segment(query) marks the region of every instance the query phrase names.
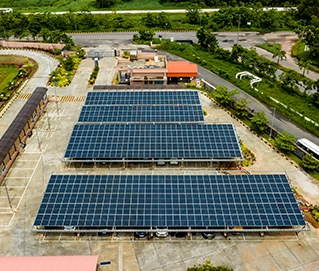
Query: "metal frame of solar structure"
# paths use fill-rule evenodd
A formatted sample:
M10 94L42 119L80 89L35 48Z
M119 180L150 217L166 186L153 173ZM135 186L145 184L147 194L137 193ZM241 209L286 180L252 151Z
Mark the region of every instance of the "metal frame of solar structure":
M238 162L242 161L242 154L233 124L102 124L83 124L77 123L74 127L62 162L168 162L172 163L183 162Z
M88 94L85 103L86 107L88 105L201 105L199 97L198 91L194 90L131 90L118 90L114 91L108 91L88 92Z
M96 122L101 123L204 123L204 118L201 105L91 105L89 106L83 106L79 117L78 122L85 123L92 123Z
M308 226L294 196L286 174L257 174L255 175L52 175L50 179L35 220L33 231L38 232L64 232L68 231L85 232L104 232L108 230L112 232L132 232L141 231L156 232L158 227L167 227L168 232L176 231L193 232L262 232L291 231L296 232L309 230Z

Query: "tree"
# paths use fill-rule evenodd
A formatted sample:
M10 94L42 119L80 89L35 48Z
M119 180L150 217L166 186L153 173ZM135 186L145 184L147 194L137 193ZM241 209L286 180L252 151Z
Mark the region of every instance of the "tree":
M242 46L238 44L234 44L232 48L230 57L232 61L236 62L240 62L241 60L241 58L245 52L245 50Z
M299 81L301 81L301 76L298 72L288 69L290 70L285 71L281 74L280 74L279 78L283 86L283 87L287 87L287 86L293 89L298 90Z
M285 59L286 59L286 52L284 51L279 48L277 48L275 52L273 54L273 58L276 58L277 56L277 64L279 64L279 61Z
M191 24L198 24L200 21L200 11L197 6L198 5L193 5L187 9L186 12L187 21Z
M302 159L301 164L304 168L313 170L318 168L319 166L319 161L315 159L314 159L312 154L308 154L304 155Z
M146 41L151 40L152 40L153 37L155 33L151 30L140 30L139 33L139 39L142 40Z
M310 65L310 61L309 60L303 61L305 60L299 60L298 63L299 68L302 69L303 69L303 77L305 74L305 72L309 70Z
M235 105L235 108L236 112L239 116L244 118L248 116L247 104L249 103L246 98L241 98L236 101L234 107Z
M218 47L218 41L215 35L209 32L203 27L201 27L196 33L197 39L198 37L198 42L202 47L211 52L215 52Z
M250 120L252 124L256 129L260 131L264 131L269 123L269 121L266 117L264 112L257 112Z
M153 13L148 12L142 19L146 26L151 27L153 27L157 25L157 15Z
M39 36L42 37L42 38L44 42L48 42L49 41L51 32L50 31L48 28L42 28L39 33Z
M64 62L64 66L67 71L72 71L74 67L75 64L72 57L68 56Z
M311 56L316 59L317 58L319 58L319 27L318 27L311 25L304 28L299 32L299 37L303 39L306 44L309 47Z
M165 30L171 28L171 22L167 13L163 12L162 12L158 14L157 19L157 25L161 27L165 28Z
M224 265L217 266L213 266L211 262L208 260L202 265L196 266L187 269L187 271L232 271L233 269L228 267Z
M319 0L301 0L301 1L297 9L298 10L297 15L298 13L299 18L308 20L310 22L313 16L318 16L319 12Z
M99 8L106 8L111 6L115 4L115 0L96 0L97 6Z
M289 134L284 130L281 134L281 135L275 138L275 144L278 149L285 151L294 151L295 147L293 143L292 142L296 140L296 137L294 135L290 134Z
M216 88L212 93L212 95L219 103L223 105L230 104L234 102L234 98L233 95L241 93L237 90L228 90L228 88L224 86L220 85L216 87Z

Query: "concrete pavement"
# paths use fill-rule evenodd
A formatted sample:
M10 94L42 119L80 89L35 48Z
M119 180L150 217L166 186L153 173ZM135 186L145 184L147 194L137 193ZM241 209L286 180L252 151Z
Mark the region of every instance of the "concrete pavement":
M191 240L179 239L171 236L163 239L155 238L151 240L141 239L134 239L132 234L121 234L117 236L103 237L88 235L83 235L79 237L72 233L42 235L30 232L44 191L51 174L55 172L67 174L161 174L216 174L208 167L202 166L191 168L158 167L152 170L147 167L139 167L129 168L124 170L115 165L105 167L101 165L96 168L84 164L79 167L67 167L61 162L72 128L72 124L76 122L84 101L76 102L60 102L60 115L56 112L54 103L49 103L45 116L41 118L36 127L37 131L28 141L25 152L20 155L8 175L7 183L15 212L10 211L4 188L0 186L0 255L99 255L99 261L111 260L112 264L106 268L111 271L135 271L139 270L148 271L184 271L195 264L200 264L209 259L214 265L225 264L237 271L244 270L290 270L311 271L316 270L319 263L319 231L311 227L311 232L302 232L298 236L293 233L278 233L266 234L263 238L256 234L247 234L231 235L226 239L218 233L213 240L204 240L199 233L192 237ZM245 144L256 155L256 162L253 166L245 168L253 173L268 172L286 172L293 185L298 187L301 194L310 201L318 202L318 187L303 173L298 171L292 164L257 137L204 95L200 95L203 108L207 110L208 114L205 118L206 122L233 123L239 136ZM51 130L47 129L47 119L48 115L51 122Z

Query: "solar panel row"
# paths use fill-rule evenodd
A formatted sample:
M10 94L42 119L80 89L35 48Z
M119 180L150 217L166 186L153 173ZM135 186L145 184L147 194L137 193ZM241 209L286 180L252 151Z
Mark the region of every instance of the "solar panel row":
M242 155L234 128L232 124L209 124L205 125L185 124L82 124L76 124L72 132L64 157L70 159L70 158L81 159L118 159L122 158L133 159L170 159L174 158L183 159L202 159L206 160L217 159L241 159Z
M150 105L140 106L120 105L106 105L104 106L99 105L95 106L85 106L82 108L78 122L109 122L118 123L123 122L128 123L137 123L142 122L147 123L156 123L183 122L190 122L195 123L204 122L204 119L202 109L200 105L156 105L158 106Z
M117 90L117 91L90 92L89 91L84 105L200 105L199 95L197 91L187 90L159 90L125 91L121 91Z
M173 175L157 176L151 175L135 175L131 176L115 175L52 175L49 182L38 213L34 225L41 226L122 227L146 227L157 226L180 227L230 227L234 226L257 227L304 226L305 222L292 193L285 175L236 175L232 176L218 175L199 175L193 176Z

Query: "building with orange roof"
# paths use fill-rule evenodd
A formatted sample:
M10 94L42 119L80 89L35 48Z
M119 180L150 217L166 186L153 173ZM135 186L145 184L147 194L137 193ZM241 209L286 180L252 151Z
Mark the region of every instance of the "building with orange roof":
M189 82L198 76L198 72L197 65L186 61L182 61L168 62L165 55L158 55L157 52L145 52L134 50L130 51L121 51L120 56L117 60L116 68L118 76L118 81L120 84L139 85L158 85L177 84L180 82Z

